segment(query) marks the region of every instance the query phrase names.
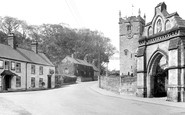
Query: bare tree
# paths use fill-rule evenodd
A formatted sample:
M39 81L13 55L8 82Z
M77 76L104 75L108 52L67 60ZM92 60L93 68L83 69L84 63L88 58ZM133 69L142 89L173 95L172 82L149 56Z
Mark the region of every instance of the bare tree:
M6 16L2 18L1 16L0 21L0 27L3 32L7 34L10 33L17 31L18 31L19 28L22 22L23 21L16 19L18 18L8 17L10 16Z

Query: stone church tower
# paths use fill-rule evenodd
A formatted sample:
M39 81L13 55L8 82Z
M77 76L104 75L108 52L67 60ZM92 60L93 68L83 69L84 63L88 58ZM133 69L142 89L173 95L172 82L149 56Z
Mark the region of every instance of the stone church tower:
M137 49L139 45L138 41L140 36L142 35L143 29L145 24L145 20L140 16L140 9L139 11L139 15L137 16L133 16L122 18L121 16L121 12L119 12L119 27L120 45L120 75L127 75L136 76L136 59L135 54L136 56Z

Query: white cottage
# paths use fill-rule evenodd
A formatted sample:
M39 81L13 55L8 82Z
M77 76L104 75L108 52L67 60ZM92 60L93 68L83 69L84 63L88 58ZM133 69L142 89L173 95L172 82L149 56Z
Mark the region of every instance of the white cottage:
M53 64L50 61L45 55L46 54L40 53L38 51L38 43L36 42L32 43L32 50L28 50L16 47L16 44L14 43L15 39L14 35L10 34L9 36L8 34L8 45L0 44L0 91L24 90L30 90L42 88L54 88L54 84L55 78L54 79L55 68Z

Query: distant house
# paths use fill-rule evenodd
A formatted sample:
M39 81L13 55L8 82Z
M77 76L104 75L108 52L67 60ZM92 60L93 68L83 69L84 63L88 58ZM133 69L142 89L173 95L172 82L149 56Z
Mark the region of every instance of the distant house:
M61 74L71 76L75 77L73 76L75 76L81 79L79 80L81 81L85 81L96 80L99 73L99 71L97 67L92 64L91 64L84 60L77 59L72 57L66 56L62 61L58 68L58 72Z
M54 78L55 68L54 66L45 55L46 54L40 53L38 51L38 43L33 41L32 46L32 50L28 50L16 47L15 40L15 38L13 34L9 34L11 35L8 35L8 45L0 44L0 91L15 90L29 90L43 88L53 88L54 86Z

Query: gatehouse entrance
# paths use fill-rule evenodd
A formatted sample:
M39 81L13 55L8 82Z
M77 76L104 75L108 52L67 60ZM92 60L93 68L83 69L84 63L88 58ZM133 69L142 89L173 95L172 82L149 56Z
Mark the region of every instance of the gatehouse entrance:
M156 70L156 74L154 76L154 82L153 80L154 84L153 97L166 97L167 95L167 88L168 78L168 74L167 70L163 70L158 64L158 66Z
M150 97L163 97L167 96L168 77L168 72L166 68L168 64L167 59L167 55L165 53L158 50L158 51L155 52L151 58L151 59L148 66L148 70L147 85L147 96Z
M139 39L139 45L137 51L137 95L144 97L162 97L167 96L167 100L170 101L181 102L185 102L185 45L185 23L177 23L182 21L178 13L167 13L166 4L163 2L157 5L154 10L155 12L153 17L151 21L145 25L143 34Z

